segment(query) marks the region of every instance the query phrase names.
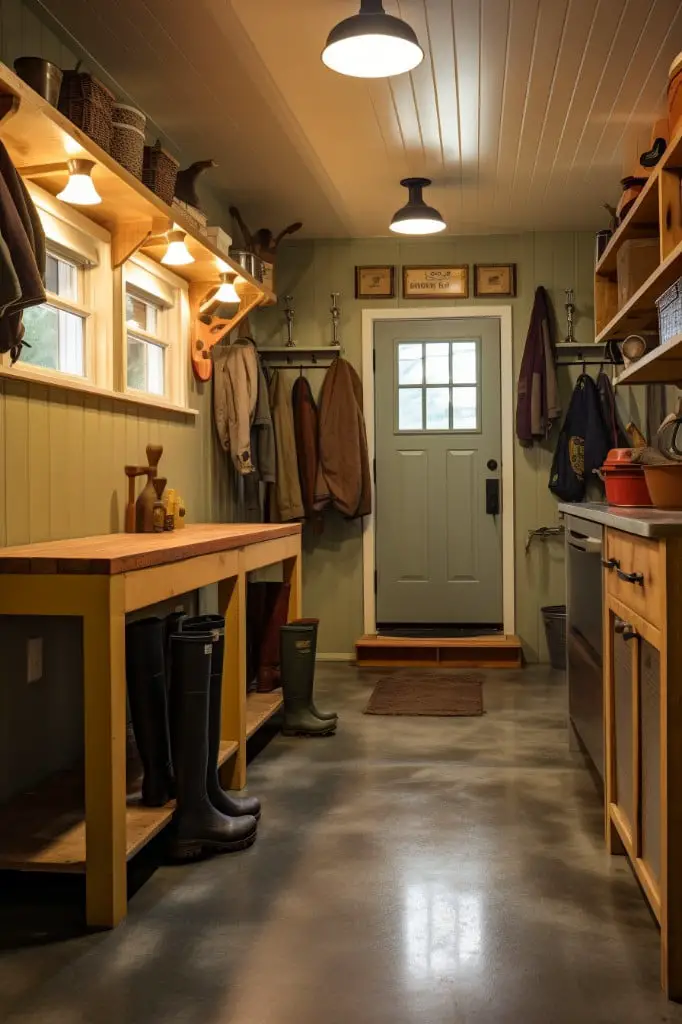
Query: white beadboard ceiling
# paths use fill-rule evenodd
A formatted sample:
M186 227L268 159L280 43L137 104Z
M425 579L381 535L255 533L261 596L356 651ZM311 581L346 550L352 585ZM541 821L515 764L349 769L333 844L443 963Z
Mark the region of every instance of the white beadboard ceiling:
M602 203L617 200L619 177L637 168L637 154L648 145L652 123L664 111L668 66L682 47L682 6L678 0L385 0L386 9L413 24L427 57L413 73L380 82L346 79L326 69L318 58L328 31L338 20L357 12L360 0L125 0L100 5L85 0L42 0L44 6L145 110L183 151L220 161L212 177L227 200L238 204L253 226L278 228L295 219L304 220L304 234L321 237L386 236L390 217L406 198L398 180L412 174L434 179L428 198L445 216L450 234L597 228L606 223Z

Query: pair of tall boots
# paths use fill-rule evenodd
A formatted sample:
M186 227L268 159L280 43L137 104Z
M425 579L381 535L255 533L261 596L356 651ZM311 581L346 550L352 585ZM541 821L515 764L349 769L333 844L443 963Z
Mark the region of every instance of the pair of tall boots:
M332 735L336 731L338 719L337 713L318 710L314 701L314 682L319 619L300 619L280 627L280 666L284 711L283 734L312 737Z
M254 797L232 797L222 790L218 774L224 646L224 620L221 616L171 617L167 620L149 618L130 624L126 630L126 667L131 718L144 771L142 799L148 806L162 806L175 794L176 802L171 853L175 859L192 859L211 852L227 852L246 848L255 841L261 803Z

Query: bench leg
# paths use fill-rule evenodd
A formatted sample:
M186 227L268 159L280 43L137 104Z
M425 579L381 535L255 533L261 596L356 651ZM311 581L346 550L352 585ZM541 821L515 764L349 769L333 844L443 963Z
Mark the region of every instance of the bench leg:
M218 590L220 614L225 616L225 654L223 668L221 739L236 741L239 745L237 753L224 764L221 774L222 784L229 789L242 789L246 784L246 580L245 573L241 572L238 576L219 581Z

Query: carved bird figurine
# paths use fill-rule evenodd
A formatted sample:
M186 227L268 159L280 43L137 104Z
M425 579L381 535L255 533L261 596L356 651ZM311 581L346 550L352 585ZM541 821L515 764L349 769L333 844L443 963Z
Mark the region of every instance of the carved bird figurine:
M175 197L180 200L198 209L201 209L199 198L196 191L196 182L199 176L207 170L216 167L217 163L213 160L209 159L194 162L187 168L178 172L175 190Z
M239 226L247 249L259 256L267 263L274 263L276 252L279 244L286 235L293 234L300 230L303 226L302 222L296 222L286 227L276 237L268 228L262 228L252 234L242 217L237 207L233 206L229 211Z

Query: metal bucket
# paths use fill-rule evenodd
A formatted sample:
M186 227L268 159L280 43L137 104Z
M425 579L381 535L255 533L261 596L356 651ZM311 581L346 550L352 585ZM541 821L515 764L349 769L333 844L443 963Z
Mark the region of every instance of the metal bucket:
M56 107L58 103L63 72L60 68L50 61L36 57L19 57L14 62L14 68L18 76L52 105Z
M261 258L252 252L245 250L231 249L230 255L243 269L258 281L263 281L263 263Z

